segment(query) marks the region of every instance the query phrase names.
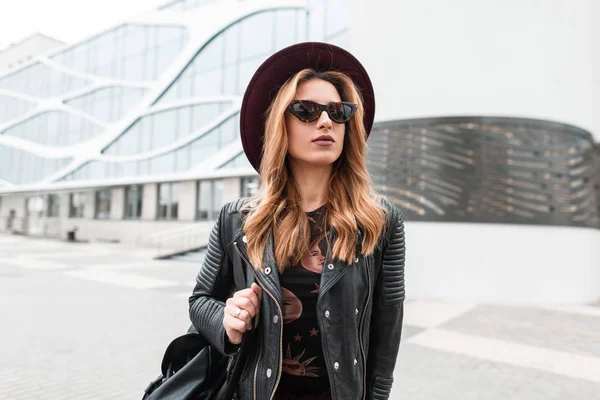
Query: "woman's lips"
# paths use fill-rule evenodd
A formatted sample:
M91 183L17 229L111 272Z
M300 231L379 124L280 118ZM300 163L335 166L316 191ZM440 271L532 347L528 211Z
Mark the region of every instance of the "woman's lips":
M330 146L334 144L334 142L329 140L316 140L311 143L313 143L319 146Z

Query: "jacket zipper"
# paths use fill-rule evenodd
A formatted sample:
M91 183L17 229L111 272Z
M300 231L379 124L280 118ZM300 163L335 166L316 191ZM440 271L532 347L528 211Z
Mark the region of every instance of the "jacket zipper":
M270 400L274 398L277 389L280 382L282 367L283 355L282 357L283 326L283 314L280 305L270 291L262 286L261 287L271 298L276 305L278 309L281 321L280 326L280 354L278 375L275 387L270 397ZM253 398L256 400L257 398L257 379L258 369L261 353L262 355L262 345L259 351L259 355L256 362L254 373ZM237 251L240 256L248 265L252 265L239 248L236 240L234 244Z
M366 375L367 363L365 355L363 340L364 336L364 331L363 333L364 326L364 322L368 305L370 301L371 293L371 279L369 267L367 258L363 258L366 262L367 275L368 283L368 294L363 311L361 318L359 331L360 333L360 338L359 342L363 361L363 399L366 399L366 381L367 377Z

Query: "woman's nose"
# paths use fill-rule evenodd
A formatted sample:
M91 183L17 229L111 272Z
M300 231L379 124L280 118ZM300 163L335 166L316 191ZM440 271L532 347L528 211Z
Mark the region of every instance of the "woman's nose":
M326 111L323 111L320 116L317 127L320 129L323 127L328 129L331 128L332 124L332 122L328 115Z

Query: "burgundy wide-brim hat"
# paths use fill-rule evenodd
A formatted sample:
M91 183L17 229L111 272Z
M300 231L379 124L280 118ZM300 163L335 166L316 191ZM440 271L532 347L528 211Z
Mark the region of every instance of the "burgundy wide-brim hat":
M351 78L360 91L363 99L364 114L363 121L367 136L369 135L374 121L375 107L374 90L368 74L360 62L349 52L337 46L331 44L318 42L303 42L285 48L275 53L262 63L253 76L248 85L243 98L240 115L240 130L242 143L245 154L255 170L259 171L262 154L264 135L266 112L282 85L293 75L306 68L311 68L319 72L336 71L344 73Z

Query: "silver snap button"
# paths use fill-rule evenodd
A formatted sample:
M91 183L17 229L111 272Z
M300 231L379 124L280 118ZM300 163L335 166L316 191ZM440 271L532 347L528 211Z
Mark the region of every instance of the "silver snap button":
M334 364L334 369L338 370L339 368L339 364L340 363L336 362Z
M242 239L243 242L246 243L247 243L247 237L245 234Z
M269 368L266 370L266 374L267 378L270 378L272 374L272 370Z
M357 365L358 362L355 358L354 361L354 365Z
M355 309L355 314L358 315L359 311L358 309Z
M328 267L329 270L333 270L334 269L334 265L333 264L329 264Z
M355 260L355 261L357 264L359 260L358 256Z
M331 311L327 310L325 312L325 317L328 318L330 317L330 312Z
M268 275L271 273L271 269L270 267L266 267L264 271L265 274Z
M279 319L278 315L275 315L273 318L273 323L277 324Z

